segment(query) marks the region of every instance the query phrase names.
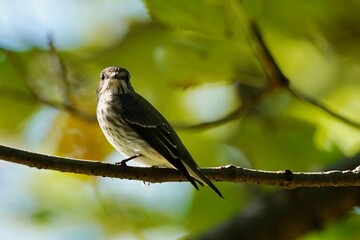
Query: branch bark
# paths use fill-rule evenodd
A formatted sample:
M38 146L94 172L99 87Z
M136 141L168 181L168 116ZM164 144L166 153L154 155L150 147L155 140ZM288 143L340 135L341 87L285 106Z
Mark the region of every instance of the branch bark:
M243 212L216 227L194 238L205 240L220 239L224 240L231 239L270 239L285 240L294 239L310 231L320 230L330 222L351 215L351 210L360 203L360 187L344 187L334 188L326 187L324 188L301 188L290 191L288 190L282 190L270 195L260 197L252 202ZM360 154L352 158L340 160L337 164L328 168L346 169L355 168L360 163Z
M16 163L40 169L46 169L73 173L124 179L135 180L139 180L153 183L168 182L177 182L186 181L185 177L175 169L124 166L113 164L94 161L66 158L40 154L4 146L0 145L0 158L5 161ZM213 181L224 182L270 185L289 188L308 187L360 186L360 180L359 167L352 170L335 170L320 172L298 172L294 173L289 170L279 171L266 171L242 168L229 165L220 167L202 169L207 176ZM357 164L360 165L360 157Z

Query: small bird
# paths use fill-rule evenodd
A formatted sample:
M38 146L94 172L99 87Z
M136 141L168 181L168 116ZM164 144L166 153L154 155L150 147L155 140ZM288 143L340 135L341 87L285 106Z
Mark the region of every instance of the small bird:
M221 193L214 185L204 174L198 166L174 130L168 122L155 107L135 91L130 82L130 74L125 68L119 67L108 67L101 71L99 85L97 89L97 118L100 126L104 134L107 139L115 149L128 158L120 162L123 164L132 159L151 166L158 166L174 168L181 172L198 191L197 182L202 186L206 184L216 192L219 197L223 198Z

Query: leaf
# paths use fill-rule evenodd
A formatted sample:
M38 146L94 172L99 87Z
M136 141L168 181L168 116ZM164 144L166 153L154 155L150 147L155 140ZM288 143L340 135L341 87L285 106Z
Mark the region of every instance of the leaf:
M51 131L51 137L57 139L57 152L64 156L68 156L76 158L95 160L102 160L110 151L115 151L107 141L104 136L99 127L97 122L87 122L78 118L63 112L61 112L56 118L52 124L57 131Z
M239 137L236 140L237 144L248 156L254 168L270 170L289 169L296 171L305 171L309 169L313 170L314 168L318 169L322 166L341 157L343 155L334 149L331 151L325 152L315 147L313 140L314 127L306 122L290 117L275 117L277 118L261 119L252 118L242 121L242 126L237 133Z
M225 36L227 28L225 16L221 13L222 1L198 0L192 1L172 0L168 1L154 0L145 0L145 2L150 14L154 20L167 26L174 29L179 29L188 30L210 35L221 37Z
M8 60L8 56L4 57L4 62L0 62L0 116L2 116L0 119L0 129L6 132L13 133L19 130L19 126L23 124L25 119L31 116L35 110L38 106L21 79L18 72L9 64Z
M233 80L233 77L239 72L252 74L260 72L258 66L255 62L254 58L251 54L251 50L243 37L240 42L235 42L229 39L215 39L194 33L183 31L176 31L171 34L171 38L166 42L158 46L155 53L155 62L161 72L168 78L174 82L184 81L201 82L210 82L222 80ZM176 71L173 69L179 69Z

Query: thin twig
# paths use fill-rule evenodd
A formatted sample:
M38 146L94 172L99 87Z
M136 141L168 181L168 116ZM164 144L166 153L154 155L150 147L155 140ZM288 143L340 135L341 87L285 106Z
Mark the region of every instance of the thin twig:
M68 71L65 63L62 57L61 57L54 44L52 37L50 35L49 40L49 42L50 54L54 57L55 61L54 61L57 66L56 70L58 74L61 81L61 85L64 86L60 89L63 91L63 100L64 104L71 105L72 105L73 101L72 100L71 86L70 82L68 78Z
M40 169L46 169L73 173L124 179L135 180L139 180L153 183L168 182L177 182L186 181L186 179L181 173L174 169L162 168L154 168L134 167L91 161L45 155L22 150L0 145L0 158L6 161L20 164ZM342 171L337 170L333 171L305 173L301 172L293 173L289 170L281 171L265 171L249 169L232 166L224 166L222 167L202 169L207 176L213 181L224 182L224 181L236 183L260 184L285 187L287 188L310 187L341 186L360 186L360 178L359 169Z
M254 22L250 22L249 31L251 39L255 46L257 55L260 63L271 84L274 89L280 87L280 88L288 85L289 81L283 73L273 57L265 43L258 27Z
M332 110L326 105L315 99L309 96L308 96L301 92L294 89L289 86L287 89L292 95L302 101L308 102L310 104L320 109L331 116L347 124L356 128L360 129L360 122L356 122L350 119L345 117L338 113Z
M27 70L27 67L22 60L18 57L12 52L4 49L0 49L5 52L8 61L9 61L16 71L17 75L18 74L25 85L34 99L37 99L38 97L37 93L34 91L33 86L29 83L31 83L30 77Z
M32 98L36 101L55 108L66 111L80 118L90 122L96 122L96 116L84 112L77 108L71 104L63 102L59 102L54 100L47 99L39 95L38 93L31 84L32 80L28 71L27 72L27 67L24 63L15 53L2 49L6 53L8 61L12 64L16 72L20 77L26 86L30 93ZM6 95L13 98L17 100L26 99L31 96L22 95L24 96L20 97L18 96L22 94L22 92L17 90L11 89L2 88L1 91L4 92L8 90L8 93L0 96ZM16 94L13 97L12 94Z
M218 126L225 123L236 120L246 112L253 108L263 101L263 100L267 98L272 91L271 92L269 88L265 88L248 98L247 100L243 102L243 104L225 116L219 119L211 121L198 123L199 124L189 125L182 125L178 124L173 126L177 129L190 130L194 130L205 129Z
M0 96L4 98L5 97L9 99L16 100L23 103L33 104L37 102L39 100L37 100L31 95L27 92L22 91L20 90L4 87L0 87Z
M249 28L253 37L254 41L258 47L259 55L259 59L262 66L274 88L279 87L285 89L298 99L309 103L325 112L331 116L349 125L360 129L360 123L352 120L332 110L327 106L316 99L308 96L305 94L295 90L290 86L290 81L283 73L274 59L264 41L256 24L255 23L251 23Z

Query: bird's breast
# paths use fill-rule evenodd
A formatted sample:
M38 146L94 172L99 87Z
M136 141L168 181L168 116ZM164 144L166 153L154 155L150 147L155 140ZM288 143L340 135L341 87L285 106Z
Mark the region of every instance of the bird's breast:
M149 165L154 166L162 166L173 167L165 158L155 150L145 141L123 120L121 104L120 100L115 100L111 97L106 98L100 98L98 103L97 110L97 118L100 126L106 138L115 149L126 157L131 157L137 154L142 156L133 160Z
M125 123L122 117L122 113L121 104L119 101L115 101L111 96L106 98L100 98L97 108L97 118L100 126L104 134L107 139L113 146L117 150L124 154L125 154L130 141L132 141L136 133Z

